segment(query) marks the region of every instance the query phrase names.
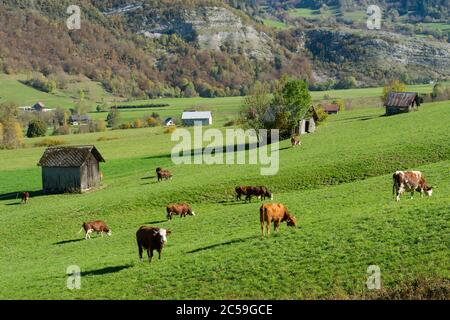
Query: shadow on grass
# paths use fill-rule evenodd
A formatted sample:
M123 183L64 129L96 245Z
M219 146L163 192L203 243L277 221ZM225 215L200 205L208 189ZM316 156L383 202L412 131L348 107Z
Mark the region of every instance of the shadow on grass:
M84 237L83 238L67 240L60 241L53 244L54 245L62 245L70 243L74 243L82 241L86 241Z
M107 267L95 270L80 272L81 276L93 276L109 274L119 272L121 271L129 268L133 266L131 265L127 264L129 265L124 265L109 267Z
M247 151L257 149L267 145L267 143L262 143L258 144L254 143L244 143L246 144L241 144L218 146L210 150L208 148L208 154L214 155L217 154L223 154L234 153L240 151ZM181 152L175 155L181 158L186 157L192 157L198 155L204 154L207 147L202 148L186 150L186 153ZM171 158L173 154L166 154L162 155L151 156L143 158L146 160L152 159L156 159Z
M146 180L155 179L158 177L154 176L149 176L151 177L144 177L140 179L142 180Z
M22 191L10 192L11 193L0 194L0 201L3 200L12 200L16 199L19 201L21 201L21 196L22 192L24 192L27 190L20 190ZM38 191L28 191L31 198L45 195L42 189Z
M251 204L251 202L245 202L241 201L239 202L233 201L234 202L229 201L231 202L227 202L223 201L225 202L218 202L222 205L229 206L242 205Z
M357 120L361 121L365 121L380 118L385 117L384 113L383 115L379 115L365 116L360 116L347 118L336 120L336 122L340 122L347 121L347 122Z
M144 224L156 224L168 222L168 220L160 220L156 221L147 222Z
M250 237L236 239L220 243L215 244L200 248L192 250L187 252L188 254L195 253L207 250L213 249L218 247L232 244L236 243L240 243L245 242L249 240L255 239L258 236L248 236Z

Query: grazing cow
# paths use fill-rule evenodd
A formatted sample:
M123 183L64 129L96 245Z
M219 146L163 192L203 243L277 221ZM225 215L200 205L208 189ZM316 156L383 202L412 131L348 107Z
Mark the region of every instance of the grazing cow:
M100 233L103 238L103 233L105 233L109 236L111 236L112 232L107 225L103 221L99 220L95 221L87 222L84 222L80 231L79 232L83 231L84 228L85 234L85 238L86 240L91 239L91 235L94 231L98 234Z
M244 195L246 196L245 200L251 202L252 195L253 196L255 196L262 200L266 200L264 199L269 198L273 201L273 196L272 192L269 191L267 187L263 186L256 187L250 186L240 186L235 188L236 198L236 200L241 200L241 196Z
M23 192L21 195L21 203L26 204L28 203L30 197L29 192Z
M289 214L288 209L282 204L263 204L260 208L260 213L261 231L264 236L264 224L266 223L267 234L270 234L271 223L274 222L275 227L275 231L279 231L280 223L286 221L288 226L295 227L297 226L297 222L295 216Z
M267 187L263 186L259 187L257 196L260 196L261 198L261 200L265 200L266 198L270 198L268 199L273 200L273 193L270 191L269 191Z
M400 201L400 196L405 192L411 192L411 199L413 199L414 193L415 191L420 192L422 197L424 196L424 192L428 196L432 196L433 190L427 183L423 175L420 171L398 171L393 174L393 193L396 197L397 202Z
M150 263L152 259L154 250L157 250L159 255L159 259L161 259L161 252L164 246L167 242L167 236L172 233L170 230L162 229L155 227L150 227L142 226L136 233L136 237L139 253L139 257L142 262L143 260L143 249L146 249L148 254L149 262Z
M157 168L156 171L157 176L158 180L158 182L164 180L168 180L168 179L172 180L172 175L170 171L165 169L159 168Z
M292 147L299 146L301 145L301 140L300 142L299 138L294 136L294 137L291 138L291 141Z
M195 215L195 213L188 204L184 203L180 204L171 204L166 207L167 214L167 218L172 221L172 216L175 215L180 215L181 218L186 217L186 215L196 216Z
M235 188L236 198L236 200L241 200L241 196L244 195L247 197L248 190L252 187L249 186L239 186Z

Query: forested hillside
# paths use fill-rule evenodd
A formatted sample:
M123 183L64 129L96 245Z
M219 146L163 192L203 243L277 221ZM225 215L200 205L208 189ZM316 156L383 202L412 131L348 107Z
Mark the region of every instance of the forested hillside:
M421 83L448 77L450 73L450 48L443 35L429 38L416 37L414 32L397 35L394 27L378 33L369 33L355 25L342 24L333 17L327 18L327 10L323 20L313 20L293 25L287 30L276 29L261 20L261 12L277 19L278 10L289 10L296 7L323 8L322 4L332 7L335 13L365 5L365 1L288 1L152 0L82 0L78 2L82 13L82 26L80 30L68 30L66 26L67 8L73 2L68 0L5 0L0 3L0 71L9 74L26 74L38 72L51 79L62 79L67 75L83 75L102 84L110 93L129 98L182 97L212 97L246 95L256 81L272 83L284 75L308 80L312 88L335 88L380 85L395 77L410 83ZM445 20L448 15L448 1L421 1L422 5L409 1L407 19ZM382 4L397 10L400 16L406 10L401 1L387 1Z

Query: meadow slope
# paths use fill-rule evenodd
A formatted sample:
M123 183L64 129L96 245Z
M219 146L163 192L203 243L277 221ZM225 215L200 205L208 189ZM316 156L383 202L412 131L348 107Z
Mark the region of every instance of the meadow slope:
M0 150L0 224L0 244L2 251L0 266L0 298L63 299L212 299L233 298L286 299L378 297L365 288L367 266L380 265L384 290L401 294L404 286L420 278L435 284L433 288L445 294L449 292L450 145L450 110L447 102L425 104L421 111L392 117L382 117L383 110L374 108L350 111L334 116L314 134L304 137L302 146L293 150L285 140L280 146L280 171L276 176L260 176L258 166L242 165L193 165L175 166L170 160L170 150L175 143L160 128L119 131L64 137L72 144L94 143L108 162L101 165L105 176L103 189L80 195L40 195L40 169L35 165L44 149L31 147L12 151ZM283 224L280 233L263 238L259 229L259 201L244 205L233 200L234 185L265 184L275 191L275 201L284 202L299 220L299 229L289 229ZM391 178L396 169L420 169L436 189L432 198L403 199L399 204L393 200ZM161 261L155 259L151 264L138 262L134 235L139 226L145 224L166 227L173 231ZM84 241L78 231L83 220L104 219L113 229L113 237ZM174 201L187 201L193 205L198 216L166 222L163 206ZM82 290L69 291L66 287L66 267L77 264L82 270ZM154 171L157 166L169 167L176 176L172 182L155 183ZM16 193L23 190L31 190L34 196L29 205L17 205ZM101 136L118 137L111 141L96 141Z

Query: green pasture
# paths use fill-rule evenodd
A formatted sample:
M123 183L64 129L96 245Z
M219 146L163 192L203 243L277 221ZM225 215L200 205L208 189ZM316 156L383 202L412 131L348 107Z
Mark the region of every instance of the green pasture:
M169 154L176 143L158 127L61 137L71 144L95 144L106 160L101 166L105 177L101 190L77 195L41 195L40 168L35 165L45 149L32 147L41 138L25 140L27 147L19 150L0 150L0 224L0 244L2 251L0 262L0 298L5 299L298 299L325 298L377 298L381 293L368 291L366 285L368 265L378 265L381 270L383 291L402 293L418 279L425 279L432 289L448 293L449 274L450 160L449 101L424 105L416 112L385 118L381 108L354 109L333 116L313 134L302 137L302 147L292 149L288 140L272 146L280 154L279 171L275 176L261 176L259 165L206 164L174 165ZM235 185L267 185L275 193L275 201L283 202L298 219L299 228L289 228L283 223L280 234L261 237L259 221L259 199L248 204L234 201L233 190ZM397 204L392 195L392 172L399 169L422 170L435 190L433 197L408 199L407 195ZM162 260L155 259L151 264L139 262L134 233L142 224L172 229ZM113 230L113 236L85 241L79 231L82 221L104 219ZM170 223L165 220L164 207L171 202L189 202L198 215L184 219L177 217ZM67 290L67 266L78 265L81 269L81 290ZM154 169L159 166L169 168L175 176L172 181L156 183ZM29 190L32 196L28 205L18 205L17 192ZM96 141L101 137L117 138L109 141Z

